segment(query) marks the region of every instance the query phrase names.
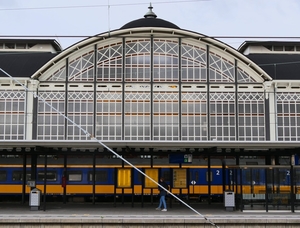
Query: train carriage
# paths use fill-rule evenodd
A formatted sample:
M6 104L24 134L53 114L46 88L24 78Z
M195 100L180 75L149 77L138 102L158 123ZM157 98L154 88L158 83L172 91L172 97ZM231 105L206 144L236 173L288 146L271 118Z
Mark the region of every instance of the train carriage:
M11 199L16 200L20 200L23 194L28 198L31 188L27 185L27 181L34 180L37 188L47 195L47 200L62 200L63 197L70 201L90 201L95 197L94 199L100 201L113 200L119 198L140 201L142 196L144 200L151 200L158 195L157 184L153 182L138 171L139 170L158 183L159 177L164 177L169 186L171 192L181 198L190 200L205 201L214 201L223 202L224 190L233 190L238 194L242 194L245 199L265 199L265 193L276 194L289 194L292 192L291 183L291 170L289 166L277 166L277 169L272 169L272 166L252 165L239 166L239 170L232 166L223 165L221 160L213 162L210 167L204 164L198 165L192 163L179 165L177 164L166 164L162 160L158 160L152 167L148 164L139 160L134 161L138 170L115 159L101 159L93 166L90 157L80 157L80 163L75 159L69 159L67 164L64 164L63 157L57 157L54 159L49 159L45 172L45 166L42 162L42 157L38 164L35 172L32 168L29 159L25 169L21 158L5 158L1 159L0 170L0 200L6 200ZM298 195L298 181L294 183L294 193ZM297 168L294 172L295 180L299 179L299 171Z

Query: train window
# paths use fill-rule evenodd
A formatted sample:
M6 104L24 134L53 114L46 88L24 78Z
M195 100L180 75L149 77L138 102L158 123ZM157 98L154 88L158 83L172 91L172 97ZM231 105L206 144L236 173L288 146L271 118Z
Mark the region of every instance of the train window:
M67 180L70 181L75 181L73 182L78 181L82 181L82 172L80 171L71 171L67 172Z
M13 171L13 181L21 181L23 178L23 172L21 171Z
M254 178L255 183L257 183L257 184L261 182L261 178L262 178L261 172L257 170L258 171L255 171L253 176Z
M108 180L108 172L105 170L99 170L101 171L96 171L95 174L95 181L100 182L107 182ZM91 170L89 173L89 181L93 181L93 173Z
M168 182L169 180L170 182L170 171L168 170L164 170L162 173L162 178L163 176L164 180Z
M279 170L279 181L285 182L287 177L287 171L285 170Z
M143 175L139 172L137 173L138 177L138 181L141 182L142 182L143 178Z
M13 181L22 181L23 179L23 171L13 171L12 178ZM31 180L31 172L27 172L26 175L26 181Z
M0 181L6 181L7 177L7 172L5 170L1 170L0 173Z
M245 172L245 176L244 174L245 180L243 180L247 183L253 183L257 184L261 182L261 178L264 178L261 176L261 172L258 170L245 170L242 172Z
M46 173L46 180L49 181L56 181L57 179L57 173L52 171L50 171ZM44 171L40 171L39 173L38 171L38 176L37 180L40 181L44 181L45 173Z
M251 181L251 175L250 170L244 170L245 174L245 181L248 183L252 182Z
M197 170L195 173L195 179L197 182L199 178L199 174Z
M295 179L295 184L298 185L299 185L300 181L300 170L296 170L295 176L294 181Z
M208 183L209 179L209 177L210 175L210 182L214 181L213 180L213 176L211 171L210 174L209 176L209 173L207 170L206 175L206 180Z

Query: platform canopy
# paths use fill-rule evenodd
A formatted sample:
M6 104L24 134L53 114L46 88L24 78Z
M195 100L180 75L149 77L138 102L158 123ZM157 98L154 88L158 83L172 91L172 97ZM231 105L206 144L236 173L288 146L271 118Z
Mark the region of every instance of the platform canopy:
M159 147L159 150L176 150L188 148L191 149L199 148L198 149L212 148L221 149L233 149L256 150L262 150L289 149L295 149L300 148L300 142L297 141L293 142L286 142L272 141L264 142L260 141L254 142L242 142L206 141L199 142L189 141L170 141L166 142L160 141L152 142L154 141L103 141L102 143L108 147L113 148L124 148L128 147L133 148L142 148L146 149L153 148L154 150ZM56 141L50 140L35 140L21 141L17 140L15 141L4 141L0 142L1 148L24 148L41 147L64 148L92 149L101 148L102 146L98 141L94 140L89 140L85 141L79 140L60 140Z

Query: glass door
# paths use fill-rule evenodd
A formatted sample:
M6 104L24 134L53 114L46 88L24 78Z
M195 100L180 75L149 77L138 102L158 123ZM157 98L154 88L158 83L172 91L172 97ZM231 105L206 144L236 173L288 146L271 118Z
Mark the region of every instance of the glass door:
M291 194L291 181L290 168L275 168L275 165L274 167L267 169L266 184L267 182L268 204L268 210L291 210L290 200Z
M294 189L295 197L294 204L295 210L300 210L300 168L296 167L295 169L294 167Z
M265 205L265 181L264 183L265 169L263 168L249 168L249 167L245 169L242 169L242 175L243 179L242 183L243 189L243 204L244 210L255 210L264 209Z

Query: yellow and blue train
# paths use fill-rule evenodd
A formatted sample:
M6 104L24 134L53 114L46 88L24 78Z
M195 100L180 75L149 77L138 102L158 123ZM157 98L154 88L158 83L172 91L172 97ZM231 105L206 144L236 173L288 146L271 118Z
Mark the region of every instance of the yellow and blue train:
M46 193L48 197L58 198L64 195L68 198L75 198L89 200L94 195L99 200L107 199L111 197L126 196L149 196L158 194L157 185L132 167L122 164L95 164L95 166L88 164L70 164L64 165L62 161L55 164L48 164L45 172L45 166L42 164L38 164L35 172L35 178L32 177L32 170L30 165L26 165L26 169L22 164L14 162L9 162L10 164L1 163L0 166L0 198L5 199L19 199L24 192L24 185L30 180L35 180L36 187L43 192L46 185ZM136 167L157 182L160 177L164 177L169 186L172 193L184 197L195 198L201 201L208 199L222 201L224 190L230 189L239 193L262 194L266 192L269 183L275 183L272 187L277 191L286 192L291 192L291 187L290 170L287 168L280 169L273 173L261 168L255 168L240 170L230 168L219 165L213 165L209 168L205 165L199 165L185 164L180 167L173 164L148 166L150 165L141 164ZM27 196L30 192L31 188L26 185L25 190ZM268 183L265 182L266 178L270 179ZM25 169L26 175L23 174Z

